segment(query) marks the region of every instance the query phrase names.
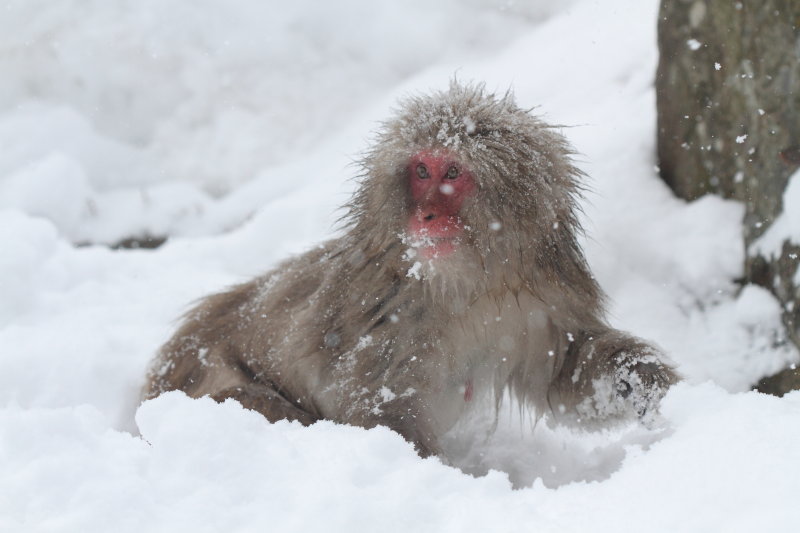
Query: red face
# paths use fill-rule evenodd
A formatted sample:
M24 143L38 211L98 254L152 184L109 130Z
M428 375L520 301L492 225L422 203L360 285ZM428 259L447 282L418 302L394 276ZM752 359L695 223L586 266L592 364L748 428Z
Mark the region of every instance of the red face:
M409 184L414 207L408 223L408 231L413 239L426 243L419 248L425 258L440 257L451 254L456 248L459 238L463 235L464 227L459 215L463 202L475 191L475 181L470 171L466 168L448 151L423 151L412 157L409 164Z

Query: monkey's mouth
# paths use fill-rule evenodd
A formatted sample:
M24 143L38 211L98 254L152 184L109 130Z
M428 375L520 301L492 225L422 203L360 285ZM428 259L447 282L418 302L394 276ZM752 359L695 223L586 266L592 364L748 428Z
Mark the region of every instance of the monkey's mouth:
M438 215L423 216L419 210L409 220L408 230L409 244L418 251L419 255L425 259L433 259L446 257L453 254L457 249L464 231L463 224L458 216Z
M435 236L422 232L415 234L411 234L408 243L411 247L415 249L420 257L428 260L442 258L450 256L457 250L461 240L460 234L451 236L440 235Z

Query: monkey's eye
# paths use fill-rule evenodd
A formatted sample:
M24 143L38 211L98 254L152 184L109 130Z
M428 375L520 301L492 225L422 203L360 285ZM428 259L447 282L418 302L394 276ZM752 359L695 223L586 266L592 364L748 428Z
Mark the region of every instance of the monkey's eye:
M447 172L446 177L448 179L452 179L450 180L456 179L459 175L460 174L459 169L455 166L450 166Z
M418 164L416 168L416 172L419 178L422 179L428 179L430 176L427 168L424 164L420 163L421 164Z

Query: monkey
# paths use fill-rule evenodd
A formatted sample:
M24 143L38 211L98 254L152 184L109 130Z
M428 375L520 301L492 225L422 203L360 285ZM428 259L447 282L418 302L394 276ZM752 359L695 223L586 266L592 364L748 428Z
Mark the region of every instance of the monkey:
M447 90L405 97L359 162L358 188L345 207L341 235L282 263L264 275L203 299L185 318L175 335L164 345L149 369L144 395L147 400L169 390L181 390L191 397L209 396L217 401L232 399L274 421L288 419L308 425L322 419L369 428L383 424L410 441L421 456L443 455L442 438L482 397L499 405L506 392L532 411L560 423L592 427L654 415L665 392L680 378L667 357L652 344L611 327L605 316L606 297L590 271L578 241L582 233L578 205L585 191L584 174L573 163L574 152L559 130L517 105L511 90L498 97L480 84L453 81Z

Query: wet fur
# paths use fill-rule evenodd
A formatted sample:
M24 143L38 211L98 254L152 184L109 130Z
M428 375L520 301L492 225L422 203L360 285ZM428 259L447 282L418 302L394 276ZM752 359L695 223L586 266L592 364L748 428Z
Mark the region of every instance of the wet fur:
M234 398L273 421L287 417L307 424L322 418L363 426L388 425L415 444L421 455L440 454L439 439L472 404L465 387L500 400L507 389L538 413L552 412L556 419L591 423L650 413L676 375L655 347L606 325L602 293L591 274L576 239L580 230L576 216L582 176L570 161L571 151L561 134L515 104L512 96L494 97L479 86L464 86L454 82L447 91L406 99L362 161L361 187L348 206L346 233L252 281L205 299L191 313L151 366L145 394L149 398L176 388L194 397ZM459 215L468 229L455 255L429 262L418 258L404 231L412 206L407 184L408 160L414 154L430 148L447 148L474 172L478 192L466 201Z

